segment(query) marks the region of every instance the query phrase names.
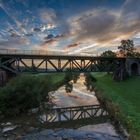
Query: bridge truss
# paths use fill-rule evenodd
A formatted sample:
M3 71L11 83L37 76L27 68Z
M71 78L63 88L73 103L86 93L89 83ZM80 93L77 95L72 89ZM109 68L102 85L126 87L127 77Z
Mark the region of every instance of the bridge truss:
M102 57L82 56L76 56L56 55L37 55L31 54L33 55L27 54L0 54L0 68L6 71L8 71L16 74L26 72L40 73L55 72L63 72L69 70L69 71L86 72L99 72L114 71L114 69L120 65L124 65L125 63L125 58L106 58Z

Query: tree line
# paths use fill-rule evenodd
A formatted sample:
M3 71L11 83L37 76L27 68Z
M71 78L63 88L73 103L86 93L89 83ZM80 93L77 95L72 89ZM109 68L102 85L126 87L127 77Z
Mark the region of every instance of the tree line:
M119 46L118 47L118 51L116 52L114 52L110 50L106 51L100 54L102 55L99 56L103 57L114 58L118 57L127 58L140 58L140 52L137 51L135 46L133 40L128 39L126 40L122 40ZM110 71L112 71L113 68L113 79L116 81L121 81L127 78L128 76L128 74L125 66L124 63L117 65L114 63L112 62L111 64L109 61L106 61L102 62L103 64L106 68L108 72L109 75ZM99 64L100 66L100 63Z
M130 58L131 57L140 58L140 52L137 51L135 45L134 46L134 41L129 39L125 40L122 40L120 44L120 46L118 46L118 52L114 52L110 50L104 52L99 56L104 57L113 57L113 58L118 56L121 57L126 57Z

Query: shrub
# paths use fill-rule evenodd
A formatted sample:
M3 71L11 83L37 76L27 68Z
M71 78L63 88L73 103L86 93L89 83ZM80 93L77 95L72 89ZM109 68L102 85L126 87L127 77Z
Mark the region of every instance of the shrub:
M7 116L10 115L16 115L22 112L25 112L27 109L38 106L40 102L42 99L42 97L40 93L40 89L39 86L41 82L35 77L33 76L23 75L25 76L20 76L12 79L5 87L0 90L0 110L3 114Z
M40 103L44 101L45 100L46 101L50 98L47 98L49 92L57 90L58 88L73 79L73 77L77 77L78 78L79 73L65 72L67 73L55 74L46 74L48 75L42 74L35 75L31 74L25 75L25 74L17 76L13 78L9 81L5 87L1 88L0 89L0 112L5 116L16 116L27 111L28 110L32 108L37 107L41 104Z
M6 86L0 89L0 112L5 116L16 116L22 113L27 112L27 110L32 109L30 108L38 107L42 101L46 101L50 98L47 98L49 92L57 90L58 88L71 80L73 76L68 72L69 73L57 74L38 75L27 75L23 74L23 75L12 78Z

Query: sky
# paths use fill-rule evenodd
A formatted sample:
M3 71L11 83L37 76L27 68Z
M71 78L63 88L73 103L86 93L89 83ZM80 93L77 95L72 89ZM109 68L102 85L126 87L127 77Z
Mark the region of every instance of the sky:
M0 49L10 49L33 50L38 50L57 51L61 53L66 52L71 54L76 53L100 53L104 51L109 50L116 51L122 39L133 39L134 43L138 50L140 50L140 0L0 0Z

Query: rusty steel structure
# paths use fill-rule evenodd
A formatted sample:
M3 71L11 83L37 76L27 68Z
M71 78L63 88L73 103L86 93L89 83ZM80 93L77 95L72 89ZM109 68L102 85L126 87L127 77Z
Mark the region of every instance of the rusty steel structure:
M125 65L125 58L111 58L95 56L90 56L84 55L86 56L78 55L69 55L65 54L47 53L38 53L32 52L28 53L24 51L22 52L14 51L14 53L9 51L3 52L2 53L0 49L0 69L4 70L7 72L13 73L15 74L27 72L36 73L58 72L64 72L68 70L70 71L83 72L102 72L113 71L120 65Z

